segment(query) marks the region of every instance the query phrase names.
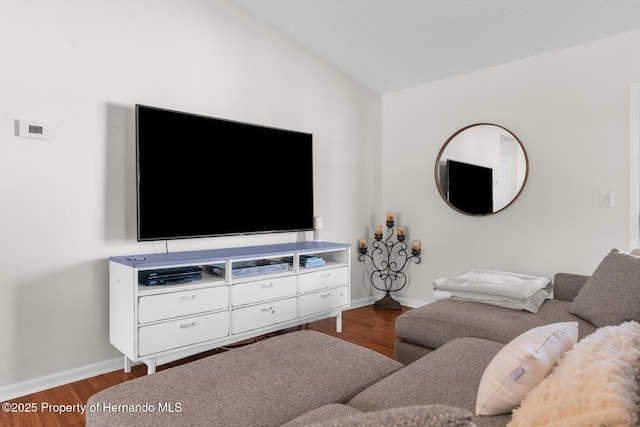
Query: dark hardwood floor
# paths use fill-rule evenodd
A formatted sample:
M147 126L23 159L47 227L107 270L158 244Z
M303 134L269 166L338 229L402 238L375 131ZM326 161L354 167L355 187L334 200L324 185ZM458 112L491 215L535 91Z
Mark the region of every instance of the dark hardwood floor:
M84 405L91 395L109 387L142 376L146 375L146 365L133 366L131 374L126 374L121 370L112 372L19 398L3 403L3 409L0 413L0 426L6 427L57 426L69 426L74 427L85 426L85 416L78 411L77 407L69 406L69 413L58 414L58 409L65 405ZM307 324L306 328L328 334L373 350L392 358L394 354L394 344L397 338L395 332L395 320L398 315L411 309L403 307L401 312L374 310L372 305L349 310L343 313L343 333L335 332L335 317ZM220 352L215 350L168 364L157 366L159 371ZM6 412L6 404L18 411L16 412Z

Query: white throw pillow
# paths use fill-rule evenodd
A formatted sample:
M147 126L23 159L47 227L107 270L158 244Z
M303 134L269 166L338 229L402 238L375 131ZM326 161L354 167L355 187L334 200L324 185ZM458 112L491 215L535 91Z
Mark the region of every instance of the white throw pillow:
M483 374L478 391L476 405L476 415L496 415L508 413L517 407L528 392L538 385L553 369L559 357L571 348L578 341L578 322L561 322L534 328L518 336L499 351L486 368Z
M563 426L637 426L640 409L640 389L637 380L640 373L640 324L636 322L626 322L620 325L600 328L590 335L584 338L569 351L563 355L550 375L528 394L519 407L514 411L509 427Z

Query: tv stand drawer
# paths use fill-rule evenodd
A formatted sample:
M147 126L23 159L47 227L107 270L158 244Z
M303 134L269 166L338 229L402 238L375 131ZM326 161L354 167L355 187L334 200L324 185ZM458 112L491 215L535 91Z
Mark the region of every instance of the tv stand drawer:
M229 286L219 286L208 288L175 292L164 294L145 296L139 297L138 321L141 324L211 311L228 308L229 304Z
M349 291L348 286L342 286L344 287L334 288L300 296L299 305L300 317L310 316L321 312L348 306L349 304Z
M139 356L144 356L194 344L222 337L229 335L229 315L228 311L216 313L192 317L146 326L141 327L139 331Z
M232 310L232 334L237 334L255 329L261 328L296 319L297 315L297 297L286 299Z
M340 285L349 284L349 267L338 267L340 268L327 269L306 273L300 275L299 289L300 293L311 292Z
M297 292L297 277L292 275L292 276L274 278L258 280L249 282L245 282L233 285L231 290L233 306L238 306L257 303L270 300L291 296L295 296Z

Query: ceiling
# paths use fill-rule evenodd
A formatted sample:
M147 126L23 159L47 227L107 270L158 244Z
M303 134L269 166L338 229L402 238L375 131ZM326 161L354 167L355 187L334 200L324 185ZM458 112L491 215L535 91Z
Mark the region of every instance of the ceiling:
M328 62L380 94L386 94L511 62L528 57L605 38L640 28L640 0L227 0L298 43L310 52Z

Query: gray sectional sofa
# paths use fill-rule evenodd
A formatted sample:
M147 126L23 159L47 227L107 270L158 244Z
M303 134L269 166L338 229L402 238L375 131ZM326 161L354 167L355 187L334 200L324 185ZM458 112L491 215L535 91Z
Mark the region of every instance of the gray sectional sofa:
M92 396L87 403L86 426L282 426L294 427L322 422L355 422L373 426L389 412L367 414L363 411L388 409L383 407L405 395L403 390L386 388L379 380L402 382L410 380L411 371L405 371L401 363L373 351L315 331L305 330L286 334L139 378L111 387ZM471 412L458 408L417 403L416 405L392 405L391 417L407 426L446 425L471 426ZM501 345L487 341L487 357L480 359L473 357L474 365L480 365ZM458 346L473 345L471 341L452 346L450 352L464 354ZM427 365L425 375L437 375L437 371ZM464 372L455 381L469 381ZM437 394L433 393L433 403L437 403ZM439 419L440 424L430 424ZM365 421L357 418L364 415Z
M523 332L537 326L558 322L575 321L579 323L580 338L592 333L599 327L620 323L626 320L640 321L640 248L627 253L614 248L607 254L591 276L562 273L555 274L553 298L545 301L536 313L464 301L444 300L423 306L402 315L396 321L396 330L399 340L396 344L395 359L407 365L446 343L456 338L469 337L481 338L505 344Z
M619 412L629 417L615 425L636 425L640 411L637 380L640 376L640 324L634 323L630 338L618 338L617 324L630 320L640 321L640 256L612 251L590 277L565 274L555 275L555 299L545 301L537 314L464 301L439 301L405 313L397 319L398 341L395 361L362 347L313 331L301 331L283 335L117 385L96 394L88 401L87 426L281 426L351 427L368 426L505 426L513 419L510 412L492 416L475 416L479 388L489 367L522 335L550 324L570 324L578 327L580 342L560 356L567 359L598 356L616 359L627 350L638 352L625 355L625 375L632 380L624 391L624 396L631 396L631 407ZM596 392L600 385L586 384L583 389L564 394L563 398L573 399L582 393ZM563 373L559 363L540 385ZM586 368L579 376L587 381L592 367L578 360ZM591 408L581 406L580 411L590 417ZM607 421L608 413L597 413L600 419ZM581 402L597 402L602 399L585 398ZM527 421L516 425L534 425ZM605 366L613 365L608 359Z
M456 338L471 337L489 340L503 344L507 343L522 333L534 327L559 322L577 321L581 338L593 332L598 328L590 322L570 312L573 300L590 276L560 273L554 276L554 298L545 301L536 313L465 301L444 300L422 306L401 315L396 321L396 332L399 339L396 343L395 359L407 365Z

